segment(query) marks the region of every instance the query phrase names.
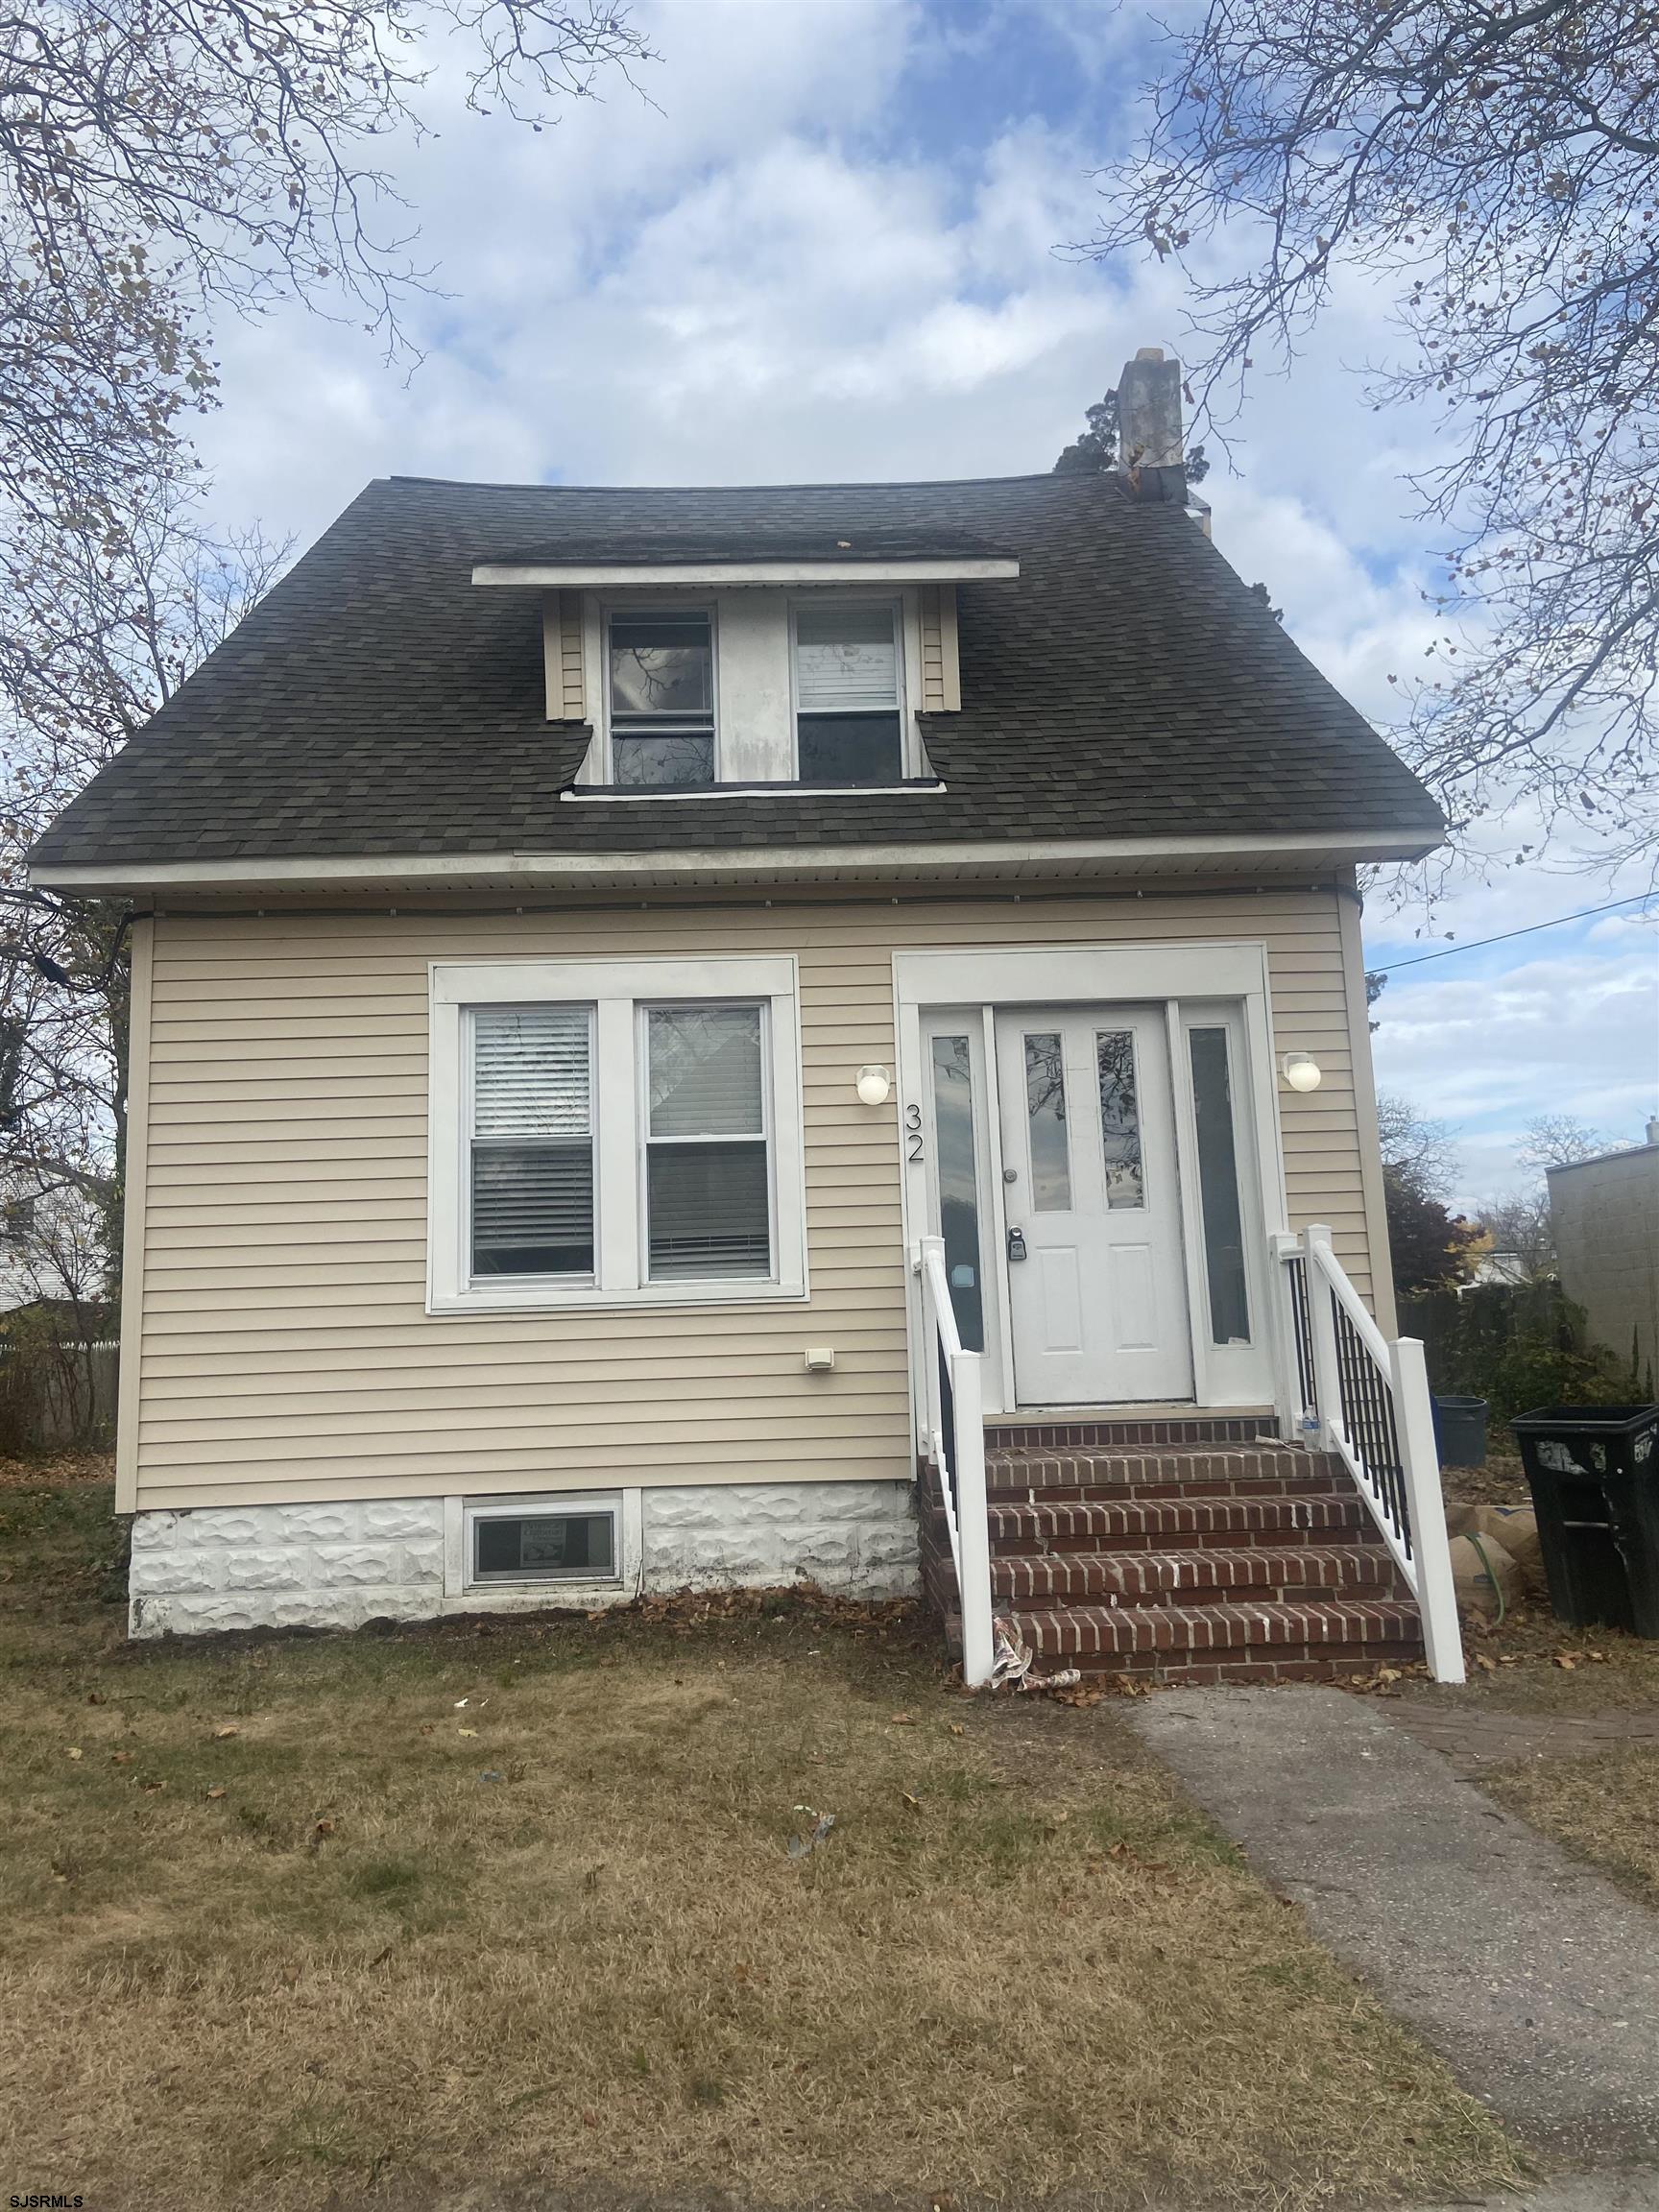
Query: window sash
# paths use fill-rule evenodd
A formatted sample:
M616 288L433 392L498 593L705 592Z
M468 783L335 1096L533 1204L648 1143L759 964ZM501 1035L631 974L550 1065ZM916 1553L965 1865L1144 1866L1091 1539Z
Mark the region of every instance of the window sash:
M766 1001L736 1002L710 1000L638 1005L637 1011L637 1064L639 1071L637 1134L639 1156L639 1257L642 1279L649 1283L674 1282L771 1281L777 1277L776 1178L770 1098L770 1008ZM755 1017L757 1064L753 1115L722 1116L718 1097L710 1098L700 1118L708 1122L732 1118L749 1126L659 1129L660 1107L677 1102L675 1092L657 1098L652 1051L654 1018L689 1015ZM721 1162L737 1170L742 1160L758 1158L760 1166L760 1219L721 1239L713 1233L711 1209L708 1250L713 1265L700 1272L693 1252L671 1253L658 1235L656 1221L668 1212L667 1164L678 1159L690 1165L701 1151L709 1157L705 1170L711 1192L719 1188ZM726 1180L741 1196L741 1171Z
M607 609L603 625L603 674L611 781L616 785L675 788L716 781L717 681L714 614L709 607L684 609ZM618 703L615 632L631 625L658 628L667 638L680 630L707 653L699 701L680 700L658 708L642 705L637 695L627 704ZM651 773L653 767L667 769L667 773Z
M819 783L882 785L903 779L906 756L903 604L899 599L820 601L815 599L791 606L790 653L796 781ZM851 627L862 623L868 630L878 616L890 644L883 668L868 656L861 667L851 654L842 672L828 658L829 638L803 637L803 628L830 631L843 615ZM873 776L856 757L846 767L835 764L834 737L844 734L848 750L856 757L860 730L870 733L861 750L890 750L891 766Z
M468 1279L473 1283L511 1280L593 1281L597 1244L595 1129L596 1070L594 1007L589 1005L547 1002L526 1005L504 1003L474 1005L464 1022L467 1157L463 1245ZM525 1258L540 1251L548 1264L481 1264L481 1256L490 1252ZM517 1205L523 1232L513 1237L515 1166L521 1183ZM567 1264L551 1258L563 1251Z

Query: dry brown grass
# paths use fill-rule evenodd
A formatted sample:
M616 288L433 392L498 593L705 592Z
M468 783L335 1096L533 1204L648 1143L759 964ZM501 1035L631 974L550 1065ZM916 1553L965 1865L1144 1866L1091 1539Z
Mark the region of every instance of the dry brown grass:
M537 2192L843 2205L967 2198L1304 2206L1354 2190L1435 2198L1517 2177L1493 2122L1317 1948L1120 1727L1118 1713L966 1700L946 1683L930 1638L823 1621L795 1603L707 1623L568 1622L186 1649L124 1647L95 1492L0 1500L0 1546L28 1567L0 1589L8 1814L0 1843L0 2187L82 2189L97 2206L290 2208L538 2200ZM803 1860L786 1851L812 1813L835 1813L829 1842Z
M1655 1906L1659 1906L1659 1744L1631 1743L1586 1758L1543 1758L1501 1767L1482 1777L1482 1786L1512 1811Z

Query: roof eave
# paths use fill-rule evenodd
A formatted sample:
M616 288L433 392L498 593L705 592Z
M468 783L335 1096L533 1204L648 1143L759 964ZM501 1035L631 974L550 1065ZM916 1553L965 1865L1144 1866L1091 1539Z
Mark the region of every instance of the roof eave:
M1097 839L974 841L690 849L672 852L503 853L243 856L181 861L63 863L42 860L31 868L32 884L77 895L152 898L186 891L213 895L266 891L279 897L325 891L343 893L723 888L773 882L908 883L1088 879L1149 875L1273 874L1421 859L1444 840L1437 830L1417 826L1358 832L1316 831Z
M1020 577L1019 560L1009 556L942 556L897 557L660 562L594 563L590 562L479 563L470 571L473 586L523 589L600 589L637 587L779 587L839 584L892 584L1011 580Z

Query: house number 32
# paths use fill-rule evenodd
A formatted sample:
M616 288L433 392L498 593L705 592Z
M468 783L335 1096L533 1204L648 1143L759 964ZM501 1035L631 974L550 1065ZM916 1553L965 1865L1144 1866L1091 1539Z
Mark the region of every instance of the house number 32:
M912 1104L905 1109L904 1118L907 1158L910 1163L921 1162L924 1156L924 1144L922 1125L922 1113L919 1105Z

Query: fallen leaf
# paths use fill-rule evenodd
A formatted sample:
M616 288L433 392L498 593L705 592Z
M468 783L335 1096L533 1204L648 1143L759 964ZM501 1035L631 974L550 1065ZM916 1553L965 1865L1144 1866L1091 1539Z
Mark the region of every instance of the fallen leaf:
M1475 1657L1475 1664L1483 1671L1490 1672L1497 1671L1497 1663L1486 1654L1477 1653Z
M204 1793L206 1800L213 1801L223 1799L228 1793L225 1786L214 1786L207 1789Z
M67 1752L67 1757L72 1761L81 1761L84 1756L83 1748L79 1746L71 1746Z
M966 1733L965 1723L948 1723L948 1732L955 1737L963 1737Z
M910 1712L904 1711L890 1715L890 1725L903 1725L912 1724L914 1717Z
M213 1731L215 1740L224 1740L234 1737L240 1734L240 1728L238 1724L228 1723L218 1727Z
M135 1753L129 1750L119 1750L111 1753L111 1763L120 1766L132 1765L135 1760Z
M1575 1657L1566 1653L1556 1653L1553 1658L1553 1664L1558 1668L1564 1671L1574 1671L1577 1664Z
M330 1817L323 1817L316 1822L313 1833L319 1839L332 1836L335 1832L335 1821Z
M165 1790L168 1784L163 1780L151 1779L141 1782L140 1786L143 1791L149 1793L155 1793Z
M1379 1682L1386 1684L1394 1683L1401 1678L1399 1670L1385 1666L1378 1668L1377 1678Z
M921 1799L909 1792L902 1792L902 1799L906 1806L916 1811L921 1811L923 1807Z
M458 1731L458 1735L463 1738L476 1738L479 1732L473 1727L462 1726Z

